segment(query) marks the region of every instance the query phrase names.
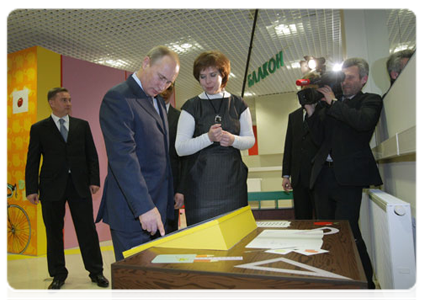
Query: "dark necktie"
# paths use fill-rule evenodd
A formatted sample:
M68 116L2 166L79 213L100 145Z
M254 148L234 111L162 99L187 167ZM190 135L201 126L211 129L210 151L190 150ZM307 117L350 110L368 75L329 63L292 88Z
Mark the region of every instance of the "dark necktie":
M308 131L309 129L307 121L308 117L307 113L306 115L305 113L304 122L303 120L303 125L304 131Z
M66 142L67 142L68 132L68 131L64 125L65 121L64 119L59 119L60 125L60 132L65 141Z

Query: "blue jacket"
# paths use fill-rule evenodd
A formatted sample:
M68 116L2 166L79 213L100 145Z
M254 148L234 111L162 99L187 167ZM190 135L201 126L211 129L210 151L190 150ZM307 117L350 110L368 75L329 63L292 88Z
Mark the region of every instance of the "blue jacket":
M169 155L169 146L168 123L163 99L157 97L160 115L156 111L151 101L132 77L131 75L126 81L110 89L104 97L100 109L100 123L104 138L108 159L108 172L104 185L103 195L96 222L103 220L111 229L129 232L142 231L138 216L156 207L160 213L164 225L167 217L172 219L174 202L173 195L173 186Z

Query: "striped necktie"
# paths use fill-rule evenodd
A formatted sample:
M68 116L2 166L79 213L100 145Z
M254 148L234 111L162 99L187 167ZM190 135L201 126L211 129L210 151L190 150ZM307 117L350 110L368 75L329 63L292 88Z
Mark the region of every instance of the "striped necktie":
M64 119L59 119L60 125L60 132L65 141L66 142L67 142L68 132L68 131L64 125L65 121Z

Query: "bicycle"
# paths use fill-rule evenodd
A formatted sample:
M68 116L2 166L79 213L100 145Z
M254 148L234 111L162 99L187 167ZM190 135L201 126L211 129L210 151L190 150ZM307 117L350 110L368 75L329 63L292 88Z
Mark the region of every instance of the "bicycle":
M23 208L18 205L7 202L7 218L8 222L7 229L8 253L21 254L25 252L29 245L31 237L31 227L30 220L27 213ZM12 185L8 183L7 186L8 191L7 196L8 199L13 197L14 194L17 199L17 188L16 184Z

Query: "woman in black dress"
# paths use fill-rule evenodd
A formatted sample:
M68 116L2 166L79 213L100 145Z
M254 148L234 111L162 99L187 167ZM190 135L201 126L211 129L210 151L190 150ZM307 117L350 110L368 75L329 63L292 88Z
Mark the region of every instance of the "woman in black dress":
M219 51L209 51L201 54L195 59L193 74L200 84L204 92L184 103L179 120L175 145L179 156L187 156L187 163L184 186L185 206L187 224L191 225L237 209L248 205L247 181L248 169L242 161L240 150L245 150L251 148L255 142L250 111L247 105L241 97L232 95L225 90L230 72L230 63L227 57Z

